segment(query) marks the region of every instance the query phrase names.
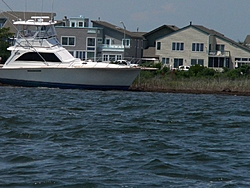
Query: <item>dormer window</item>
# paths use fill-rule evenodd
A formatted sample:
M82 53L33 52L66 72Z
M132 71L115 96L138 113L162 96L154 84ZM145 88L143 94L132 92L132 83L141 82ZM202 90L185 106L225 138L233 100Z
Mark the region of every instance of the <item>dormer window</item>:
M83 22L80 22L78 23L79 27L83 27Z
M76 23L75 22L71 22L70 26L71 24L71 27L76 27Z

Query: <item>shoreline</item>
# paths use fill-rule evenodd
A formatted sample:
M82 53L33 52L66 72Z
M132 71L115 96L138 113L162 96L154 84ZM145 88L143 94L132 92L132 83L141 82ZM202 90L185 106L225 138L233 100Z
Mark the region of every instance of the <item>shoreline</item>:
M207 94L222 95L226 95L243 96L250 96L250 92L235 91L227 90L217 91L219 90L210 91L212 90L204 90L180 89L151 89L143 88L133 87L133 86L129 88L129 91L136 92L151 92L168 93L173 93L190 94Z
M204 90L186 89L155 89L157 88L153 89L139 87L131 86L128 90L128 91L135 92L150 92L167 93L172 93L189 94L205 94L222 95L226 95L243 96L250 96L250 92L236 91L232 91L229 89L225 89L221 91L215 90ZM12 85L8 85L2 84L0 82L0 87L3 86L10 86ZM17 86L13 86L11 87L15 87Z

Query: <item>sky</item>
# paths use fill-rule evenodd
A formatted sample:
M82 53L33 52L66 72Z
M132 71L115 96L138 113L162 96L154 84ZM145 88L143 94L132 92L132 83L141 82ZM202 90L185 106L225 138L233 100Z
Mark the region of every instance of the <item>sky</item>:
M121 20L125 25L127 30L132 31L149 32L163 25L174 25L180 28L187 26L192 20L192 24L201 25L214 30L223 34L227 37L234 40L243 42L248 34L250 34L250 0L0 0L0 11L10 11L9 7L14 11L21 11L52 12L57 13L55 19L60 20L65 16L70 17L77 17L81 15L87 17L91 20L100 20L108 22L114 25L122 27Z

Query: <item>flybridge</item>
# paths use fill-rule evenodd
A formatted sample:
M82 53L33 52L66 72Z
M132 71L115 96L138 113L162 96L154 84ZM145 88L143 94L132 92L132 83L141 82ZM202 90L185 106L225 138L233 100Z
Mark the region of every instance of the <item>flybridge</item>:
M48 39L56 36L56 32L54 26L54 25L56 22L49 20L51 21L44 21L44 19L48 19L51 17L47 16L32 16L31 19L30 19L26 21L16 21L12 24L17 25L18 30L17 37L17 38L21 38L25 37L25 41L27 41L29 39Z
M38 25L45 26L53 24L56 24L56 21L52 21L52 20L44 22L44 19L50 19L50 17L48 16L32 16L31 19L30 19L26 21L18 20L20 21L16 21L12 24L17 25Z

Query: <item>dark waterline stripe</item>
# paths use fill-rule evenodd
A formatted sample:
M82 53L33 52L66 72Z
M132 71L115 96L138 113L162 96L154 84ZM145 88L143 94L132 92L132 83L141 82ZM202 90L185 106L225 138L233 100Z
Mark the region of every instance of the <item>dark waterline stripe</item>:
M54 83L45 82L27 81L23 80L7 79L0 79L0 83L10 85L16 86L31 87L46 87L51 88L70 89L79 89L98 90L128 90L129 86L121 86L103 85L90 85L72 84Z

